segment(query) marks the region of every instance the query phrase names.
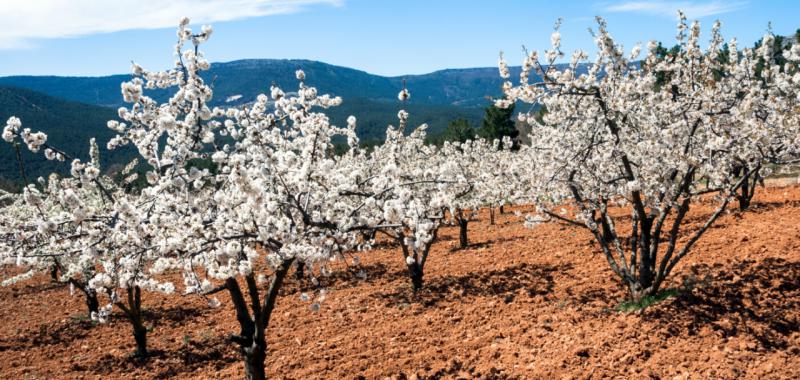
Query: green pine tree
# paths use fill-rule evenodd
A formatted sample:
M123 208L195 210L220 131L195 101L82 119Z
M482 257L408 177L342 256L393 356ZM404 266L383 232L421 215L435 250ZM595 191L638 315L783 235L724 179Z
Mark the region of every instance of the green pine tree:
M467 119L460 118L450 121L446 130L442 134L443 141L464 142L468 140L474 140L476 136L475 130Z
M518 139L519 132L513 120L514 108L513 104L507 108L499 108L493 105L486 108L481 127L478 131L478 135L483 138L490 141L497 139L501 140L506 136L510 137L514 142L514 146L518 145Z

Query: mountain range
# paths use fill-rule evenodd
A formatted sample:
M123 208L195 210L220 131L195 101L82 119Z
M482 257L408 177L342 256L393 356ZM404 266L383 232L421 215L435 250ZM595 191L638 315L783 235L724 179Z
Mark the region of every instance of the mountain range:
M358 118L357 131L363 142L382 141L387 125L396 123L397 110L403 108L410 112L410 125L429 124L429 133L436 134L444 130L450 120L463 117L478 126L491 97L500 96L502 80L496 68L447 69L426 74L391 77L381 76L350 68L307 60L248 59L214 64L202 76L214 89L213 105L236 105L252 102L259 93L268 93L271 85L276 84L289 93L297 88L295 70L305 70L307 85L316 87L320 92L343 97L342 105L326 111L334 124L343 125L350 114ZM79 157L86 157L89 137L97 137L101 152L108 164L122 164L134 156L131 150L109 153L103 146L114 134L106 126L106 120L116 119L116 108L124 105L119 84L132 78L130 74L92 77L44 76L0 76L0 123L14 115L20 117L25 127L46 132L53 144ZM0 178L18 181L21 177L13 149L7 144L0 144ZM39 155L24 153L27 175L30 180L54 170L66 171L66 166L47 162ZM397 94L404 84L411 92L411 98L404 106L397 101ZM159 101L167 100L171 90L153 90L145 93ZM519 68L512 68L512 75L519 74Z
M94 137L101 147L103 162L109 164L118 163L132 159L134 152L129 146L109 154L105 148L105 143L116 134L105 126L107 121L118 117L116 111L111 108L80 103L50 96L39 92L21 88L0 86L0 126L4 126L10 116L17 116L22 120L23 128L45 131L48 136L48 143L73 157L88 159L89 139ZM24 171L28 180L33 181L39 176L43 176L54 171L63 173L68 172L69 164L46 160L41 153L36 154L29 152L25 145L20 145ZM9 182L19 182L22 177L15 150L12 145L0 140L0 188L9 188Z
M355 69L327 64L322 62L306 60L249 59L222 63L214 63L209 70L203 73L203 78L213 84L216 102L221 103L229 96L242 95L241 101L251 101L260 93L266 93L273 82L287 92L296 87L295 70L300 69L305 71L308 84L317 87L320 92L341 96L345 99L362 98L379 101L394 101L404 82L412 93L412 101L419 104L438 105L449 105L467 107L486 106L486 96L497 96L501 94L500 88L502 81L496 68L447 69L426 74L391 77L379 76ZM110 107L117 107L123 105L119 86L121 82L130 79L130 75L111 75L98 77L26 76L14 76L0 77L0 85L22 87L57 97L84 103ZM166 90L152 92L154 99L161 100L167 96Z

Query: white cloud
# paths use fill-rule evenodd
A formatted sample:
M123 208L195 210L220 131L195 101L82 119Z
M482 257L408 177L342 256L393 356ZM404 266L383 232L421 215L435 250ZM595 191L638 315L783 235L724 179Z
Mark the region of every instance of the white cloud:
M85 0L1 0L0 5L0 49L17 49L29 47L33 40L72 37L134 29L154 29L176 26L179 19L184 16L189 16L195 24L227 21L246 18L298 12L317 4L340 5L344 0Z
M735 11L741 9L746 6L746 2L742 1L722 1L715 0L703 2L677 1L628 1L606 6L604 10L610 12L633 12L675 18L678 9L682 9L689 19L696 19Z

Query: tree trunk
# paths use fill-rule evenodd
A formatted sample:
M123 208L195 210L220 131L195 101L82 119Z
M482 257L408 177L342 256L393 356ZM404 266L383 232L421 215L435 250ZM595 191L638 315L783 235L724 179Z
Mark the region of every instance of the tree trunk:
M141 318L139 318L134 321L132 321L133 325L133 331L134 337L136 344L136 355L140 357L144 358L148 356L147 342L147 329L143 324Z
M460 249L464 249L468 247L468 225L469 221L463 218L459 220L459 233Z
M602 236L604 240L605 243L609 244L613 243L614 237L613 231L612 231L610 226L606 221L605 223L601 223L602 231Z
M123 302L116 302L117 305L125 314L132 326L134 338L136 343L136 348L135 355L144 358L148 357L147 340L147 330L143 322L143 318L141 310L141 290L139 286L135 286L132 288L127 288L127 305Z
M90 288L85 284L73 279L70 279L69 282L71 285L78 289L84 294L85 298L85 302L88 310L89 316L99 312L99 303L97 298L97 294L95 290Z
M423 271L421 266L415 261L412 263L407 265L412 284L413 290L415 293L423 287Z
M495 212L493 207L490 207L489 209L490 225L495 225Z
M468 244L468 229L469 217L465 217L463 209L457 209L456 212L455 218L458 223L459 227L459 235L460 249L467 248Z
M89 289L83 288L82 290L86 298L86 304L90 317L94 313L99 313L99 303L97 297L97 293L93 289Z
M300 280L304 279L304 275L305 263L302 261L297 261L295 264L295 279Z
M54 282L58 282L59 280L58 271L59 273L59 268L57 264L53 264L50 268L50 273L51 281Z
M751 174L751 178L743 182L739 192L735 193L737 198L740 210L743 211L749 209L752 204L752 200L755 194L755 191L760 179L759 170L755 169L753 173Z
M504 205L500 205L502 206L499 206L499 212L502 216L505 212L504 209Z
M656 283L652 280L642 279L640 276L636 283L630 285L629 287L630 299L635 302L638 302L648 296L652 296L657 294L661 285Z
M270 318L275 305L279 290L295 259L291 258L283 261L274 274L265 298L261 304L258 288L254 275L245 276L250 303L250 310L238 282L235 278L226 279L226 287L230 293L240 327L240 334L232 336L232 340L238 344L244 364L246 380L265 380L265 361L267 349L265 335L268 328Z
M751 196L747 185L743 185L742 190L741 188L741 193L737 193L736 195L738 202L740 211L745 211L750 208L751 203L752 195Z
M738 203L740 211L744 211L750 208L755 191L760 179L760 166L756 166L752 171L744 167L738 168L735 174L745 176L749 174L749 178L743 181L739 190L734 193Z
M410 279L411 279L413 291L416 293L423 285L423 267L418 260L416 253L412 255L404 241L405 236L401 233L397 238L402 250L404 259L406 262ZM408 259L412 259L410 263Z
M750 189L750 181L745 181L742 185L739 191L735 193L737 198L740 210L743 211L747 210L749 208L752 197Z
M266 345L265 341L263 344L254 342L252 346L247 348L242 347L241 351L244 359L245 373L245 380L263 380L266 378L265 373Z
M651 238L659 239L659 236L653 237L652 234L653 219L649 216L639 221L640 229L640 241L639 264L637 274L635 287L631 293L634 298L640 298L650 293L652 289L654 277L653 272L655 265L655 257L650 254Z

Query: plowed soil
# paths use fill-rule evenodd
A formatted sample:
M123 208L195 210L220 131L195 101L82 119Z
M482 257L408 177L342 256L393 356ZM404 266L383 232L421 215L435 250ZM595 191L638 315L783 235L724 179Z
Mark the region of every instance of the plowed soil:
M319 311L313 311L299 294L314 291L309 281L290 279L281 295L268 332L267 375L273 378L312 379L455 378L529 379L542 378L779 379L800 377L800 186L760 189L752 210L745 212L732 211L722 216L677 268L670 285L681 293L638 312L616 311L625 294L587 230L550 222L528 230L514 214L497 215L497 225L489 225L485 210L470 226L471 247L458 251L456 228L446 227L426 266L425 290L412 295L399 248L387 245L359 255L366 280L342 270L321 281L328 294ZM0 290L0 379L83 378L243 378L243 369L235 347L227 342L228 335L239 330L227 295L219 292L220 308L210 308L207 300L197 297L144 295L152 356L145 361L130 356L134 346L129 325L117 310L107 324L96 324L87 319L82 296L42 276ZM696 204L690 212L690 229L697 228L712 211L709 205Z

